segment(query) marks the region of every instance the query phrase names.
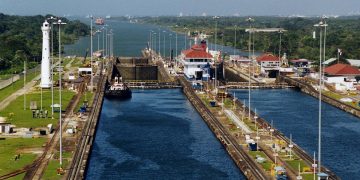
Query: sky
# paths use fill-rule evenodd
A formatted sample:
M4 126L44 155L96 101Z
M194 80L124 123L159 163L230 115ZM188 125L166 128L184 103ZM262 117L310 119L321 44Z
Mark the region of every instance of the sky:
M84 16L89 14L105 16L103 15L120 16L128 15L135 16L150 16L173 15L178 15L181 13L184 15L208 15L229 16L233 15L246 16L253 15L251 16L273 15L277 16L302 15L306 16L319 15L349 15L360 14L360 0L0 0L0 13L16 15L37 15L52 14L60 16L67 15L73 15Z

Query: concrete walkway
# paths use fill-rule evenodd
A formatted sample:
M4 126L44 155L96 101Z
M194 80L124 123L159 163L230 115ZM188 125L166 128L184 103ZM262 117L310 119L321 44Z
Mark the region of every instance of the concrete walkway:
M227 117L229 118L239 127L247 134L253 133L252 132L251 128L250 130L248 126L237 117L233 111L226 109L224 111Z

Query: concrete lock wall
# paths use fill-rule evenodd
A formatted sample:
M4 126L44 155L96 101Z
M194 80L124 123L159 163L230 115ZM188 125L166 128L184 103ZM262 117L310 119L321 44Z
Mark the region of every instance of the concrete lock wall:
M158 71L157 66L120 66L116 67L119 69L121 75L125 81L128 80L158 80Z
M227 68L225 69L226 79L225 77L226 81L233 82L247 82L247 81L240 77L241 76L235 73L235 72L230 70Z
M147 58L136 58L128 57L124 57L119 59L120 64L138 65L141 64L149 64L149 59Z

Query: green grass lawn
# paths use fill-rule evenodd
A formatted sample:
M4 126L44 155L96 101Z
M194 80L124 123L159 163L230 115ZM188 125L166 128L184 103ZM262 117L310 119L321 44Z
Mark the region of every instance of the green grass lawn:
M22 88L23 88L24 82L22 78L12 84L5 88L0 90L0 101L4 100L7 97L16 91ZM31 72L33 73L29 73L26 78L26 82L30 82L31 80L35 78L35 76L39 73Z
M25 173L21 173L23 174L20 174L14 177L9 178L8 180L23 180L25 175Z
M41 147L47 142L47 138L9 138L4 140L0 140L0 175L3 175L9 173L13 171L21 168L29 164L35 160L37 156L36 154L28 153L22 153L18 151L25 148L37 148ZM16 161L14 160L14 156L18 154L20 154L20 159Z
M258 163L265 169L263 170L270 171L271 169L272 161L270 161L270 159L266 156L264 152L260 151L249 151L249 153L255 160L256 158L256 156L259 155L267 160L263 163Z
M85 97L86 98L88 102L88 106L91 106L92 104L93 97L93 93L88 91L85 91L87 92L83 94L85 95L82 95L76 108L76 109L73 110L76 112L78 112L79 111L81 106L82 106L84 101L85 101Z
M46 169L43 175L42 179L47 180L54 180L59 179L59 180L63 178L63 176L59 175L57 175L57 169L60 167L58 158L54 159L52 159L50 160ZM70 160L72 156L72 153L68 152L64 152L63 155L63 169L66 170L70 163ZM57 154L56 156L58 157L59 155Z
M340 94L329 91L324 91L323 94L329 97L331 97L335 99L340 100L342 98L348 97L349 96L344 96ZM349 105L355 108L356 109L360 109L360 108L357 103L347 102L342 102Z
M13 75L11 74L0 74L0 80L4 80L8 79Z
M8 117L7 121L19 127L27 127L25 128L34 127L32 128L39 127L45 127L51 123L55 125L57 124L59 115L58 113L54 113L54 119L51 119L51 90L43 90L43 110L48 110L48 118L38 118L32 119L32 112L29 108L30 101L36 101L37 103L38 109L40 109L41 104L40 102L41 96L39 91L27 94L27 110L23 110L23 96L20 96L7 107L4 110L0 111L0 116L4 117ZM69 102L75 93L65 89L62 93L62 100L63 105L62 107L64 111ZM57 89L54 93L54 103L58 103L59 95ZM14 113L14 116L12 118L8 118L10 113Z

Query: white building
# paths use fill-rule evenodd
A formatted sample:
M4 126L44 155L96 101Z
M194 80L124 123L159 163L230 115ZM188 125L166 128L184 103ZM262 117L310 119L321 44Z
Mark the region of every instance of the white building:
M355 82L356 84L355 76L359 76L360 75L360 71L356 68L346 64L336 64L325 68L324 72L326 76L324 79L326 83L334 85L335 89L339 91L352 90L357 90L354 86Z
M50 88L51 86L51 77L50 68L51 70L50 63L50 48L49 44L50 40L49 36L50 30L51 29L49 23L45 20L42 27L41 28L43 35L42 53L41 72L41 80L40 87L43 88Z
M180 56L180 63L182 63L184 68L184 75L190 80L208 80L210 77L210 63L212 60L213 56L207 52L207 48L206 41L202 41L200 45L194 45L189 49L183 51Z

